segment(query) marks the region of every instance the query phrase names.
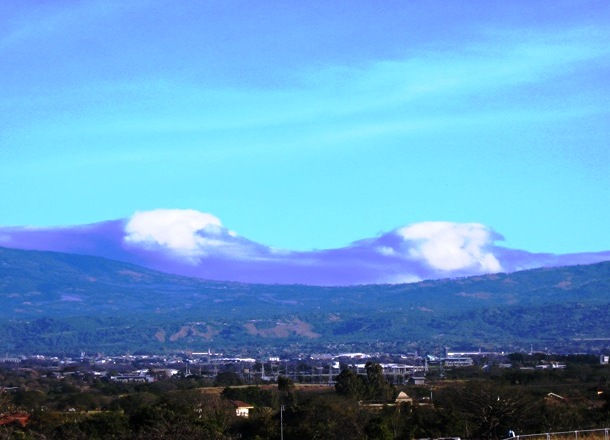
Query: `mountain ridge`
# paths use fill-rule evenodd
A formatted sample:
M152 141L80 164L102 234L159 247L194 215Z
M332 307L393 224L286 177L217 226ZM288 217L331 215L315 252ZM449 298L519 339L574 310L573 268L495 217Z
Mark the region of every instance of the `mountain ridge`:
M223 226L220 220L210 214L192 210L154 210L135 213L131 218L108 221L78 226L47 228L0 227L0 246L17 249L51 251L97 256L130 263L168 273L219 281L225 280L262 284L299 284L333 286L369 284L391 284L501 272L509 272L538 267L553 267L578 264L588 264L610 259L610 251L573 253L568 254L537 253L503 247L495 243L504 238L489 227L478 223L424 222L409 225L369 238L358 240L339 248L304 251L281 250L250 240Z
M588 265L534 269L506 274L500 273L406 284L365 285L338 287L298 285L272 285L211 281L166 274L130 264L97 257L42 251L26 251L0 247L0 348L6 351L22 350L55 351L99 348L108 351L128 351L140 346L152 351L186 348L229 347L242 350L249 346L262 347L322 348L335 344L353 347L379 344L405 348L443 342L447 344L517 347L544 340L548 346L581 348L584 343L575 343L572 339L597 337L608 330L605 324L610 318L610 261ZM509 326L496 321L500 316L509 321L516 312L526 324L530 333L521 332L519 323ZM574 313L580 316L568 330L565 326L566 315Z

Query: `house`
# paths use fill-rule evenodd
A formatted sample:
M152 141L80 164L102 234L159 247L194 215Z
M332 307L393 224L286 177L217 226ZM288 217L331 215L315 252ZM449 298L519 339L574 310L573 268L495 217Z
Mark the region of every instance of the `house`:
M152 375L128 374L123 375L111 376L110 380L114 382L131 383L149 383L155 381L155 377Z
M379 411L387 407L397 407L405 403L412 404L414 400L403 391L400 391L396 398L393 402L378 403L374 402L367 402L359 401L359 406L371 410Z
M425 383L425 377L421 376L413 376L409 378L409 384L418 385L424 385Z
M22 427L25 427L29 421L30 415L26 413L14 413L10 414L5 414L0 417L0 425L18 424Z
M442 361L445 367L468 367L473 365L474 363L473 359L469 357L446 357L448 358L443 358Z
M561 401L565 401L566 399L566 398L562 396L552 392L548 392L545 398L545 400L550 401L550 400Z
M251 405L242 401L236 400L232 401L232 402L235 408L236 414L239 417L249 417L249 411L255 407Z
M411 404L413 403L413 399L407 395L404 391L401 391L396 398L395 401L396 404L400 404L407 403Z

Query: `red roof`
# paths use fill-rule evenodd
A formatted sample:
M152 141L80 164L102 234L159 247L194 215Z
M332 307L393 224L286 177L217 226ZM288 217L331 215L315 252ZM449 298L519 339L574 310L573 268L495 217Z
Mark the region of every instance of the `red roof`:
M253 408L253 405L247 403L242 401L237 400L233 400L232 403L238 408Z
M0 416L0 425L6 425L15 422L19 424L23 427L25 427L29 421L30 415L26 413L14 413L10 414L5 414Z

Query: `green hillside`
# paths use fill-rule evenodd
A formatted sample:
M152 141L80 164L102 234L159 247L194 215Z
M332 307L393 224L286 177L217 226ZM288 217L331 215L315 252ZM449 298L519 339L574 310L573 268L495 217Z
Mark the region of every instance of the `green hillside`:
M588 350L610 342L610 262L579 266L545 269L398 285L375 285L340 287L261 285L208 281L160 273L132 265L95 257L48 252L28 251L0 248L0 350L6 352L54 352L88 350L111 352L214 348L247 349L258 348L325 349L336 343L348 347L375 347L390 350L447 345L465 347L497 347L512 349L535 344L557 349Z

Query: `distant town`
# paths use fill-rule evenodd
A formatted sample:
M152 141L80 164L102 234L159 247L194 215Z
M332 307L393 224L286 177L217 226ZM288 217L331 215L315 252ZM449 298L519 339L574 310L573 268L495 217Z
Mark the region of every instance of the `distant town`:
M610 353L586 354L557 354L532 350L518 353L486 351L455 351L445 348L436 353L405 353L359 352L272 354L254 356L213 350L150 354L143 353L115 355L82 352L71 355L27 354L0 356L0 438L151 439L281 439L285 432L291 438L429 439L486 438L501 439L530 433L575 430L574 436L602 439L610 419Z
M296 354L291 356L268 355L259 358L245 357L208 350L204 352L184 351L168 354L126 354L113 356L81 352L79 356L35 355L0 356L0 367L7 369L31 369L53 378L92 376L113 382L134 383L148 383L171 378L195 376L215 380L220 377L244 384L276 383L279 377L285 377L296 383L334 385L336 376L347 368L359 375L366 375L366 362L375 362L380 366L387 381L394 385L414 384L423 385L427 377L444 378L448 370L459 368L475 367L485 371L493 368L506 369L517 368L522 371L535 370L554 370L566 368L565 360L571 356L533 351L526 354L536 361L517 366L510 360L519 355L500 352L477 351L471 352L454 352L447 350L437 354L403 353L399 354L354 352L333 354L329 353ZM599 354L600 365L609 365L610 354Z

